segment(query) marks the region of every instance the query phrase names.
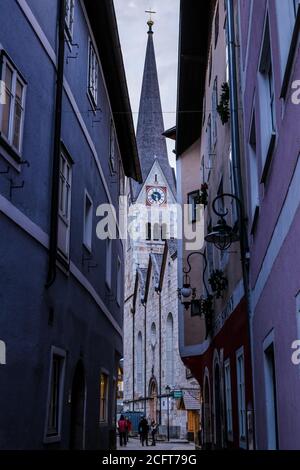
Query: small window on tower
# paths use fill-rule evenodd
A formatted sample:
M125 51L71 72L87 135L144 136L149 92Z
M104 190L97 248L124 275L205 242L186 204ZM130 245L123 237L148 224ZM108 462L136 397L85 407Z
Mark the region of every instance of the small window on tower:
M156 173L155 176L155 183L158 183L158 178Z
M151 241L152 237L152 229L151 224L149 221L146 226L146 239L147 241Z

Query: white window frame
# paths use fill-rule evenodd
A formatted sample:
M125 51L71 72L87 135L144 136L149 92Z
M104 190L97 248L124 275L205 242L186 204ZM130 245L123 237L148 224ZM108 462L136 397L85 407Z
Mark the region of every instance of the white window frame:
M108 419L108 411L109 391L109 381L110 375L108 371L104 369L100 369L100 377L99 388L100 386L99 395L99 424L102 425L107 425L109 420ZM101 377L102 375L106 377L106 381L105 400L104 412L105 416L103 418L101 415L102 406L101 387Z
M120 306L122 301L122 263L120 258L118 255L117 264L117 289L116 298L118 306Z
M247 421L246 417L247 415L245 395L245 364L244 349L242 346L236 353L236 367L237 375L236 373L237 381L238 408L239 439L239 443L240 447L246 449L247 445ZM239 367L241 357L243 366L241 372Z
M300 3L299 0L275 0L275 5L277 21L277 31L279 42L279 56L281 71L282 78L283 80L286 68L293 34L294 30L297 13L297 7L299 8Z
M226 417L226 424L227 438L229 441L233 441L233 425L232 402L232 393L231 378L231 374L230 359L228 358L224 363L224 375L225 395Z
M65 380L66 360L66 351L58 347L52 346L50 354L50 365L48 387L47 399L46 408L46 417L44 433L44 443L52 443L61 441L62 416L63 412L63 406L64 384ZM52 388L52 384L53 362L54 356L59 357L61 362L59 374L59 391L58 401L57 434L49 434L49 414L51 395Z
M200 221L200 206L201 205L197 204L197 200L199 197L199 191L193 191L189 193L188 194L189 216L189 223L191 224Z
M89 39L88 44L88 84L87 88L88 96L91 102L94 111L97 107L98 101L99 79L100 68L98 58L95 47L91 39Z
M75 0L65 0L65 30L68 42L71 43L73 39L74 22L75 10Z
M108 288L111 289L112 275L112 245L113 243L111 238L109 236L106 240L106 268L105 281Z
M92 252L93 219L93 203L92 199L87 191L88 190L85 190L84 195L84 210L83 231L83 244L88 251ZM87 201L89 201L90 205L89 209L89 213L87 215L86 207L87 209Z
M214 148L217 142L217 116L218 96L218 77L216 76L214 80L212 92L212 142L213 148Z
M258 88L260 119L261 149L261 158L262 168L261 181L264 182L266 172L266 168L269 164L276 136L276 100L274 76L274 63L272 55L272 45L271 38L269 14L267 12L265 20L264 30L258 70Z
M109 159L110 169L112 174L115 174L116 172L117 149L116 133L114 124L112 120L111 119L110 132L110 148L109 153L110 151Z
M276 386L276 369L274 372L275 378L275 385L273 381L273 371L270 371L270 369L267 357L268 348L273 347L274 361L274 367L276 367L275 360L275 337L273 329L263 341L264 363L264 371L265 393L266 407L265 405L266 419L267 441L267 450L278 450L277 445L276 438L277 436L279 441L278 427L278 422L276 422L276 417L273 413L274 409L277 414L277 397L274 393L274 385ZM272 390L269 388L272 387Z
M60 168L59 191L59 210L58 215L59 219L59 223L64 224L66 228L66 250L64 251L62 247L58 247L59 251L66 257L69 258L70 244L71 215L72 186L72 163L63 149L61 149L60 158ZM62 172L62 168L61 163L63 159L64 163L64 169L69 168L69 179L66 178L66 172ZM69 195L66 208L67 189ZM60 209L62 204L67 211Z
M8 136L4 135L2 128L2 121L4 106L4 102L2 105L0 102L0 135L6 142L17 154L21 158L22 151L24 130L25 110L26 99L27 85L26 83L13 63L6 55L2 50L1 57L2 62L1 87L1 91L5 93L6 89L5 83L6 67L10 68L12 72L12 83L10 92L11 100L9 114ZM19 144L16 148L13 143L15 124L16 86L18 80L21 85L23 90L21 104L21 108L22 112L21 117L19 135ZM1 101L6 101L3 97Z
M257 146L258 144L257 139L256 116L255 107L252 112L252 118L251 118L249 134L248 139L248 144L249 170L250 182L249 193L249 198L251 218L251 227L255 222L256 214L259 209L259 191L258 168L258 161ZM255 143L253 142L255 137ZM253 148L255 144L255 149Z

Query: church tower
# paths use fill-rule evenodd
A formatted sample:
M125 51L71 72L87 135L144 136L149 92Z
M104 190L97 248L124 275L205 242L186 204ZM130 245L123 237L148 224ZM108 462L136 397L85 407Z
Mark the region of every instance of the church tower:
M150 253L162 254L165 238L174 238L174 229L175 223L173 219L168 219L169 223L165 223L164 214L170 215L169 208L176 204L176 187L174 171L169 164L166 141L163 135L164 126L154 45L153 20L148 20L148 37L139 110L137 129L137 142L142 171L143 184L133 182L131 189L131 204L144 208L148 213L148 218L144 222L145 226L140 228L141 236L140 241L135 241L130 245L133 251L132 256L133 263L142 267L146 267ZM157 215L157 220L153 220L153 210Z
M163 136L164 126L153 38L153 22L151 18L148 22L148 37L137 129L137 141L143 179L143 184L132 183L131 192L131 207L132 215L129 215L129 225L132 216L147 228L143 237L141 226L137 227L134 237L129 238L126 253L126 279L124 317L124 411L145 414L150 423L154 419L159 425L159 433L165 435L168 427L172 437L182 437L186 436L187 412L184 406L173 397L166 397L166 390L190 390L198 396L198 390L187 380L186 371L179 354L178 330L177 271L176 212L176 187L174 173L169 163L166 142Z

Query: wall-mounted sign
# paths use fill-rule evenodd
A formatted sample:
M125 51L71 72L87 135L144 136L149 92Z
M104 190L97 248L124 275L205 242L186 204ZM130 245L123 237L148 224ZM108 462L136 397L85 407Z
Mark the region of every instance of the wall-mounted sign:
M179 390L175 390L171 393L173 394L173 398L176 399L181 399L183 396L183 391Z

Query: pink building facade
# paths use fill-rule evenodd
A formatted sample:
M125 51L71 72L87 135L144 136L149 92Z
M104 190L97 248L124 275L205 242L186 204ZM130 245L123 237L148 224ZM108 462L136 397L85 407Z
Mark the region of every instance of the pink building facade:
M300 449L300 404L299 400L300 378L296 341L300 339L300 242L300 160L299 156L300 146L300 56L299 52L300 10L298 0L256 0L236 2L240 32L240 71L242 79L242 94L244 114L244 148L247 176L250 253L251 332L256 440L256 449Z

